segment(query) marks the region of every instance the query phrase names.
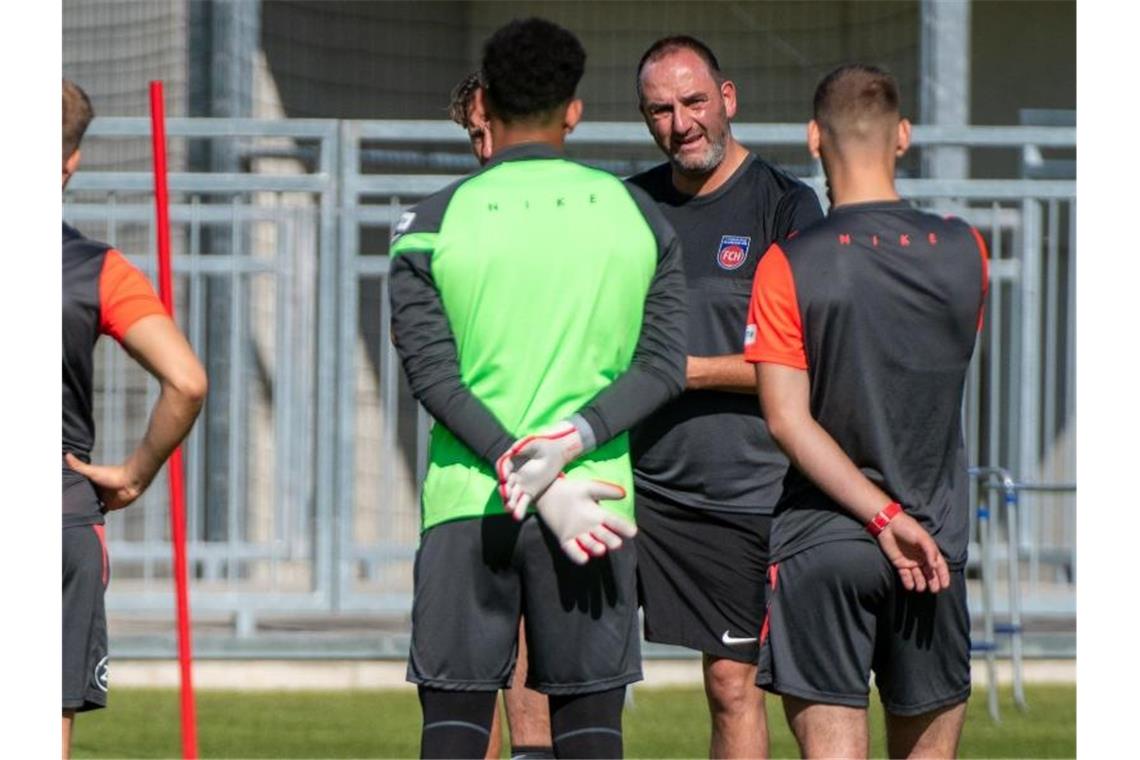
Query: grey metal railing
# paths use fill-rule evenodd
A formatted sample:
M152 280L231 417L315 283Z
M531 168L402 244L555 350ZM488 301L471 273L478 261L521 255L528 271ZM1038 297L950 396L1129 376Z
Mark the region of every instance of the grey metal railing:
M972 642L971 651L982 653L986 661L989 683L996 683L995 655L998 635L1009 637L1014 699L1017 707L1023 711L1028 709L1024 688L1023 667L1024 651L1023 647L1024 631L1022 615L1022 587L1020 580L1022 557L1017 540L1020 496L1024 493L1076 493L1076 483L1031 483L1017 482L1010 471L1001 467L978 467L969 469L971 476L979 478L984 487L1000 496L1006 525L1006 587L1008 602L1007 623L996 622L996 587L1000 574L994 555L995 527L1000 521L998 512L992 511L988 503L979 503L976 514L981 555L976 558L981 567L983 634ZM988 711L994 720L1000 720L997 689L988 689Z
M189 551L194 609L201 613L235 615L245 620L262 610L326 611L332 594L330 566L333 553L331 500L321 496L334 488L331 451L319 441L332 439L335 401L335 263L338 132L335 122L172 118L167 125L170 139L239 140L254 154L260 142L302 141L315 147L317 159L313 172L294 165L282 168L289 173L171 171L173 263L180 324L199 354L212 350L206 339L209 326L226 334L224 356L227 372L225 394L208 399L229 423L224 465L226 482L221 503L208 503L206 455L201 422L186 443ZM153 181L148 172L81 171L69 185L63 216L94 236L120 247L143 270L153 276L153 206L147 200ZM111 611L164 612L170 609L165 489L152 488L137 507L108 521L109 550L115 558L116 588L108 599ZM99 351L101 385L95 403L101 407L98 458L118 460L137 439L155 390L108 341ZM89 140L140 138L150 134L146 119L100 117L89 132ZM208 287L227 289L233 315L226 325L210 325L220 317L205 308ZM146 404L126 404L145 393ZM217 521L216 536L204 526Z
M410 606L411 562L418 536L418 493L430 420L410 398L388 333L387 233L406 206L463 175L433 173L438 166L473 167L463 131L448 122L292 120L169 119L172 139L239 142L243 170L218 173L175 171L170 178L179 320L198 352L209 352L205 287L229 288L233 304L227 348L225 497L209 488L202 432L196 431L186 445L192 606L198 614L236 618L239 632L254 633L256 618L274 615L406 614ZM964 419L971 464L1008 461L1020 479L1036 482L1074 480L1068 433L1075 415L1074 338L1075 182L1014 178L985 180L901 179L899 191L924 206L960 215L982 230L992 254L990 302L966 393ZM170 614L165 490L155 487L130 514L108 521L115 575L108 601L112 613ZM91 234L121 246L148 273L153 270L153 215L146 172L80 171L69 188L64 216ZM1025 604L1028 611L1068 613L1072 610L1075 504L1071 496L1024 494L1042 501L1023 512L1012 553L1026 561ZM100 458L116 459L136 440L155 391L142 374L108 344L99 355ZM1075 129L1060 127L918 127L914 131L914 146L959 145L1010 149L1075 147ZM581 124L568 143L572 155L611 167L614 146L644 150L650 139L640 123ZM733 133L758 152L802 147L804 131L801 125L737 124ZM92 124L87 140L145 138L148 120L100 118ZM805 179L824 197L823 179L818 171ZM1012 551L1000 539L992 548L1002 558ZM990 493L978 487L971 510Z

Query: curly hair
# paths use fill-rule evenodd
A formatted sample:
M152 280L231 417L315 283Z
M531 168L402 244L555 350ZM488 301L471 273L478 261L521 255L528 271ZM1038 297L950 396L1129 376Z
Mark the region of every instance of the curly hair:
M537 18L512 21L495 32L484 44L481 73L489 108L505 122L538 120L545 121L555 109L572 100L584 70L586 54L580 42L573 33L551 22Z
M472 72L456 85L451 94L451 98L448 110L448 114L451 120L460 126L465 128L469 126L469 112L475 92L483 86L481 75L477 72Z

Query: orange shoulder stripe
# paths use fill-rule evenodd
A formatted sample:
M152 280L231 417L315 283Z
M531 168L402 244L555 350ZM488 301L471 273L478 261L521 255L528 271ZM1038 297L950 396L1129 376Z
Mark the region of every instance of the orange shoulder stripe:
M979 309L977 327L978 332L982 331L984 320L985 299L988 293L989 283L989 256L986 244L980 233L972 224L968 226L977 243L982 263L982 304Z
M804 370L808 369L801 319L793 274L785 254L780 245L773 243L757 265L749 309L744 352L745 359L751 363L765 362L781 364Z

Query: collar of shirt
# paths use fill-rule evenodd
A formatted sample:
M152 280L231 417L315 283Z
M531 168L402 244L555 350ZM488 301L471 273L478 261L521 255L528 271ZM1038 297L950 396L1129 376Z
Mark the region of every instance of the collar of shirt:
M510 146L496 152L487 163L486 169L507 161L533 159L556 159L564 157L563 153L552 145L542 142L530 142Z
M728 195L746 173L757 158L754 153L749 152L740 165L721 185L711 192L703 195L688 195L678 190L672 181L672 167L668 163L669 168L667 186L670 197L669 201L674 205L680 205L697 206L715 202Z
M79 232L64 221L62 224L62 233L63 241L66 242L67 240L81 237Z
M906 210L912 208L911 203L906 200L901 199L897 200L880 200L864 202L843 204L838 206L832 206L829 211L829 215L840 213L874 211Z

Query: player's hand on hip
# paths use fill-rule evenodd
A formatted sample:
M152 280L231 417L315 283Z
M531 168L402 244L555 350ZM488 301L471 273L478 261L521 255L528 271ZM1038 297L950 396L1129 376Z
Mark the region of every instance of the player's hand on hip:
M950 578L948 566L934 539L913 517L900 512L878 535L877 540L881 549L895 567L905 588L912 591L937 593L949 587Z
M601 508L598 501L623 499L626 492L621 486L603 481L571 479L562 477L555 480L536 500L536 507L540 517L556 537L564 553L576 564L585 564L592 557L598 557L621 547L623 538L631 538L638 532L634 524Z
M498 460L496 468L500 483L500 491L507 509L517 521L522 519L530 503L545 491L558 476L564 467L582 453L584 447L581 435L576 426L567 420L539 433L527 436L515 442L507 452Z
M69 452L64 455L69 467L84 476L92 482L106 511L111 511L123 508L135 501L144 491L147 484L138 482L125 465L102 465L86 464Z

